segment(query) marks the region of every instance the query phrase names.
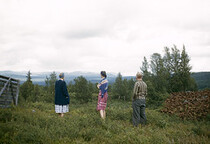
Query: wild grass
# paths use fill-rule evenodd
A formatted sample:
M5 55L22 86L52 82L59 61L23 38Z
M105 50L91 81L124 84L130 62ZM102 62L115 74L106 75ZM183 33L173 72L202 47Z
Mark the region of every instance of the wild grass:
M185 121L181 120L177 117L160 113L158 109L146 109L147 120L147 125L143 127L134 128L131 122L132 110L130 102L116 101L109 101L106 111L107 113L107 117L105 121L101 120L99 114L96 110L96 101L86 104L74 104L70 105L70 112L66 114L62 119L54 112L54 104L38 102L39 103L29 103L6 109L0 109L0 143L47 143L51 144L64 143L109 143L113 144L120 143L130 144L134 143L152 143L156 144L169 143L209 143L210 131L209 132L210 122L206 120L200 121Z

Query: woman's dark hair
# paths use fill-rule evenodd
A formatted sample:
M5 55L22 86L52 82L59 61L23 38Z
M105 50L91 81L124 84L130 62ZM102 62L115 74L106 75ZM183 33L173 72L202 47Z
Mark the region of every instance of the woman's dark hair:
M101 71L101 75L106 78L107 76L105 71Z

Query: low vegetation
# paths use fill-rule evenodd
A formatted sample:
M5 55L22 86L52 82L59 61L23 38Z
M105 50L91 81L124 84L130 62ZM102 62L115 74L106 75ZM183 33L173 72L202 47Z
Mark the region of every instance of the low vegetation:
M87 104L75 104L70 106L70 112L66 114L64 118L61 118L56 115L54 111L54 105L51 103L45 103L41 102L29 103L8 109L0 109L0 143L130 143L156 143L154 144L163 143L208 143L210 135L209 128L210 124L209 120L195 121L190 121L182 120L177 117L161 113L159 109L146 109L146 112L148 121L145 127L134 128L131 122L132 110L130 102L118 101L109 101L107 109L107 117L105 121L101 120L99 114L96 110L96 100Z

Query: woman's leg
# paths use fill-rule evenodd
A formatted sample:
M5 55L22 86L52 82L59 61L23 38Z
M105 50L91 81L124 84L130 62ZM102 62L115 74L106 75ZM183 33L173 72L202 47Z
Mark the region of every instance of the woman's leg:
M60 117L63 117L64 115L64 113L58 113Z
M104 118L104 114L103 110L100 110L100 115L103 120Z
M104 109L103 112L104 116L103 114L105 120L106 116L106 113Z

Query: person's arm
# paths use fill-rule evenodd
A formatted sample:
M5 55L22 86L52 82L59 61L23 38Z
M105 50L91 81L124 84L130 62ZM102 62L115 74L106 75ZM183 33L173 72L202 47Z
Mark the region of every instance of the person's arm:
M145 96L147 96L147 86L146 84Z
M56 92L57 84L57 80L55 83L55 88L54 86Z
M138 86L137 85L137 81L134 86L132 99L133 100L136 95L137 88Z
M99 84L101 83L97 84L97 88L100 89L101 84Z
M104 95L107 91L108 87L108 83L105 83L100 85L101 94L101 98L103 98Z
M66 98L69 98L68 90L67 89L66 82L64 80L63 85L63 93Z

